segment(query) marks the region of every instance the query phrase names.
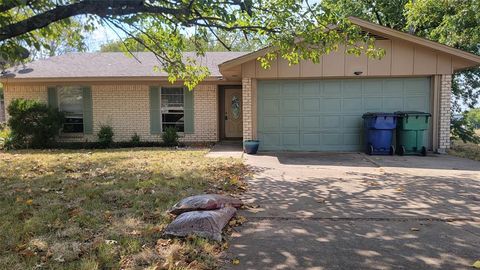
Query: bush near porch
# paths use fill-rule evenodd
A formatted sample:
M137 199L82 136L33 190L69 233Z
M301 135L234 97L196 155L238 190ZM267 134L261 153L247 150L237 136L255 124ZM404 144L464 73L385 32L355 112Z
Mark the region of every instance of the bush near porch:
M182 241L161 239L162 231L171 218L165 211L177 201L185 196L207 192L238 192L243 188L241 179L247 171L239 159L210 159L204 157L206 150L178 150L150 148L146 149L88 150L69 151L65 150L48 150L0 152L0 233L0 269L32 269L36 268L59 269L129 269L133 268L162 269L215 269L218 265L218 254L226 247L226 243L218 244L194 237Z

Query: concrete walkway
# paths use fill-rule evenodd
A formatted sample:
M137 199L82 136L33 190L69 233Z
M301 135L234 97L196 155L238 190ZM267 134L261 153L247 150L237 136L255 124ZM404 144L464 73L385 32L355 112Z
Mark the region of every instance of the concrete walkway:
M206 156L206 157L217 158L241 158L243 157L243 153L242 142L240 141L222 141L215 144Z
M281 153L253 156L245 154L246 162L256 170L256 174L249 182L249 190L244 196L244 200L254 208L239 213L247 217L248 222L234 233L228 253L228 259L239 258L240 265L226 265L225 269L470 269L473 262L480 259L480 162L446 156L412 157L368 157L362 154Z

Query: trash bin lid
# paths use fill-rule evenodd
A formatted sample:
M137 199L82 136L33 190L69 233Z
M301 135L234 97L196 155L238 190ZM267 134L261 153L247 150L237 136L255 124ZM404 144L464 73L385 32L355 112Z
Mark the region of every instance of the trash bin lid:
M397 115L394 113L378 112L367 112L362 115L362 118L366 118L379 117L394 117Z
M432 115L429 113L417 111L398 111L394 113L399 117L419 116L426 116L430 117Z

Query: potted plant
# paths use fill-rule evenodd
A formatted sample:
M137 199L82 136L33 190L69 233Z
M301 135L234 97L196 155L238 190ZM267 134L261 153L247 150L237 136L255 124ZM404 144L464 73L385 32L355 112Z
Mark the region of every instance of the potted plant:
M248 154L256 154L258 150L259 146L259 140L245 140L243 143L244 152Z

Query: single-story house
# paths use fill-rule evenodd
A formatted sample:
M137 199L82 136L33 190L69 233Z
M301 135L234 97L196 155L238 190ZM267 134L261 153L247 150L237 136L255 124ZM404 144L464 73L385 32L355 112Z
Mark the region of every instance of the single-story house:
M480 56L352 17L351 21L376 38L376 45L387 52L381 60L346 54L343 48L322 57L320 63L303 61L297 65L289 66L286 60L280 59L273 62L270 69L262 69L257 58L273 48L267 48L250 53L228 52L209 52L197 61L210 69L211 75L192 91L185 90L180 82L173 84L168 83L166 75L153 69L157 62L151 53L138 53L139 62L120 53L74 53L37 61L8 70L0 79L4 86L6 107L13 99L20 98L41 100L66 112L67 119L59 140L94 141L101 124L113 126L116 141L128 141L136 133L144 141L158 141L167 126L177 127L184 142L215 142L227 139L260 139L262 150L332 151L362 151L362 113L375 111L392 112L401 110L430 112L433 116L427 138L430 150L442 152L449 148L451 81L453 72L480 65Z

